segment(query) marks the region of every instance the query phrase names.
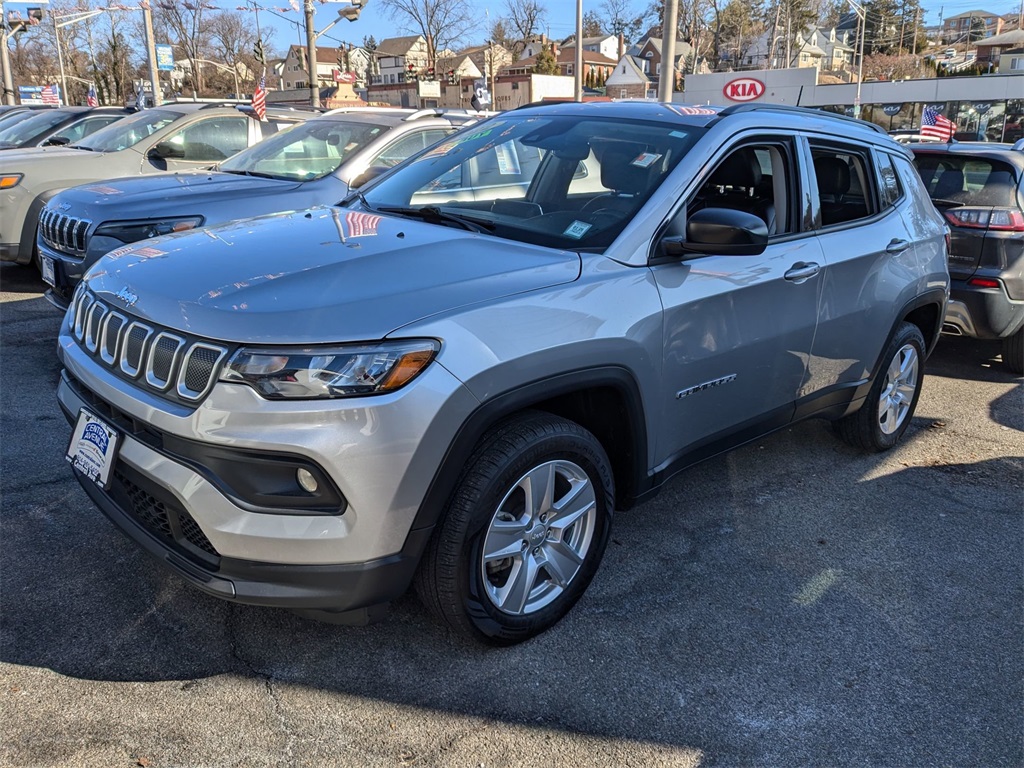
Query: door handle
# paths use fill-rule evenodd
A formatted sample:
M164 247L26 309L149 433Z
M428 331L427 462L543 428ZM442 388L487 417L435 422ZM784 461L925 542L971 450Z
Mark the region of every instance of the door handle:
M785 279L799 284L813 277L819 272L820 268L819 264L814 263L796 262L784 275Z
M897 254L901 253L908 248L909 244L907 240L893 239L885 249L888 254Z

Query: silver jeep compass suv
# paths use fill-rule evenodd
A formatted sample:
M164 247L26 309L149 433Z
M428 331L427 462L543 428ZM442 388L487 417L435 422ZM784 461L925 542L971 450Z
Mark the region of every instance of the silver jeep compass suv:
M542 106L500 114L414 156L340 204L219 225L123 246L101 259L79 284L61 329L59 401L74 427L67 458L90 497L123 531L169 569L204 591L240 603L287 607L316 617L368 621L413 583L430 609L458 631L496 645L520 642L553 625L577 602L595 573L609 536L613 513L651 497L676 471L807 416L834 420L840 436L870 452L891 448L908 428L921 390L924 361L938 337L948 291L947 228L924 192L907 151L867 123L800 109L748 105L726 109L626 102Z

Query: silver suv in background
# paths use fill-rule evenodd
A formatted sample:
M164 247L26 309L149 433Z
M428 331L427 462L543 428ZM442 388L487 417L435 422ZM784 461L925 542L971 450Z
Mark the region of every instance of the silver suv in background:
M0 152L0 187L4 201L0 209L0 260L27 264L34 259L38 218L43 206L58 192L71 186L113 178L173 170L208 168L285 127L305 119L313 114L288 110L268 110L267 120L262 122L248 117L237 108L211 103L184 103L163 105L122 119L68 146L39 147Z
M84 272L107 251L148 237L275 212L333 204L345 197L353 180L372 168L374 172L389 168L477 119L465 113L389 108L349 108L320 115L238 153L209 171L142 176L71 188L55 195L41 212L37 244L43 278L51 287L46 296L63 309Z
M285 607L330 620L369 621L413 583L428 608L457 632L500 646L525 640L556 623L580 598L599 566L614 514L651 497L675 472L805 417L832 419L843 439L869 452L891 449L909 428L948 296L947 229L923 190L907 151L869 124L819 112L763 105L717 108L624 102L533 107L503 113L452 136L352 194L344 204L241 221L124 246L103 257L82 280L61 326L59 402L74 428L67 457L86 492L113 522L164 566L203 591L234 602Z

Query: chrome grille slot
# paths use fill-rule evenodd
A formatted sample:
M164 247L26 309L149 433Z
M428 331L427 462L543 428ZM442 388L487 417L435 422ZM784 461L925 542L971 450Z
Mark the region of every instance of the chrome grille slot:
M226 354L226 349L201 343L197 343L186 353L178 379L177 390L178 395L189 400L196 400L202 397L213 383L213 377L218 364Z
M84 253L87 245L87 233L90 224L89 220L65 215L49 208L44 208L39 218L39 229L43 240L50 246L58 250L74 253Z
M113 366L117 359L119 337L127 322L126 318L118 312L110 311L104 324L101 336L99 351L101 359L108 365Z
M120 370L132 378L138 375L143 363L143 356L147 342L153 332L151 328L139 322L133 322L127 328L121 354L120 363Z
M185 340L179 337L166 332L162 332L155 337L150 349L146 370L146 382L157 389L166 389L173 375L179 352L185 344Z
M98 301L91 306L85 325L86 329L84 342L86 349L90 352L96 352L99 343L101 327L105 316L108 312L108 308Z
M74 330L75 337L80 341L84 340L85 324L85 320L89 310L94 302L93 296L85 293L80 301L76 312Z

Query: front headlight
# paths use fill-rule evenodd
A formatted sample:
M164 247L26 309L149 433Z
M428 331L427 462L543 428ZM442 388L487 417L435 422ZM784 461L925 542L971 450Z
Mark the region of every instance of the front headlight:
M220 376L220 381L249 384L267 399L284 399L334 398L376 394L397 390L415 378L435 357L441 346L436 340L425 339L395 341L369 345L341 345L327 348L265 349L244 348L237 351L226 364Z
M125 243L132 243L137 241L171 233L186 231L201 226L204 220L203 216L193 216L144 221L130 221L106 223L98 228L95 235L111 237Z

